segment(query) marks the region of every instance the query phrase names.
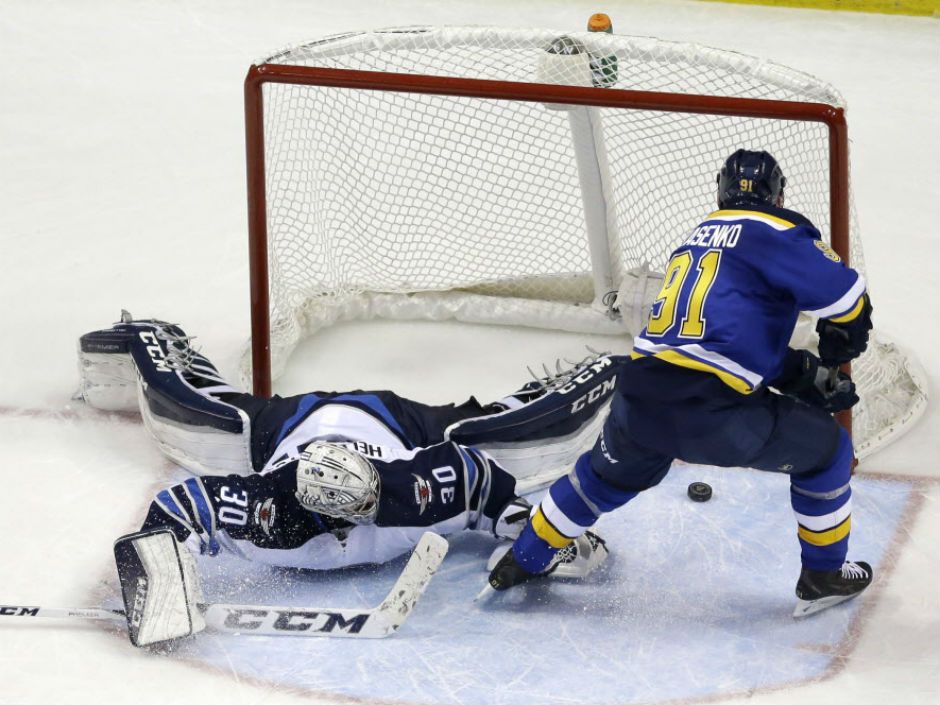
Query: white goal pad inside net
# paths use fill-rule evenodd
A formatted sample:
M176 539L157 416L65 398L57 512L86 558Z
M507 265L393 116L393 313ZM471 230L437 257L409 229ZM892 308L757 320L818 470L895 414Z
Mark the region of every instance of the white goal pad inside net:
M818 122L585 106L269 82L263 88L265 181L273 377L278 377L297 341L332 323L362 318L458 320L563 329L568 331L630 335L640 330L669 254L715 206L715 175L726 157L739 148L770 151L781 164L788 181L786 205L806 215L830 239L829 138L826 126ZM812 76L756 58L700 46L603 33L463 27L413 27L345 34L288 48L258 63L449 77L843 105L839 92ZM910 356L875 332L870 349L852 368L863 401L854 412L853 431L859 456L869 453L912 422L927 403L923 373ZM851 265L865 272L862 242L853 206L849 238ZM804 322L797 344L812 347L812 322ZM243 382L251 378L250 350L242 361ZM876 307L878 282L870 282Z

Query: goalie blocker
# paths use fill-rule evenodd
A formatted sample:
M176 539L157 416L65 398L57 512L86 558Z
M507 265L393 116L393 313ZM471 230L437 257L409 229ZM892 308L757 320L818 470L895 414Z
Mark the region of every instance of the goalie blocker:
M187 549L179 544L170 529L139 532L121 537L115 542L114 552L124 603L130 641L136 646L141 647L191 635L206 629L205 620L197 605L204 600L193 557Z
M448 547L447 540L428 531L422 536L401 573L383 601L374 608L296 607L205 603L192 556L167 529L126 534L115 542L115 554L125 607L125 611L88 608L9 607L0 611L3 616L99 619L126 619L130 641L136 646L144 647L193 635L207 628L224 633L274 636L383 638L396 633L410 615L445 557Z

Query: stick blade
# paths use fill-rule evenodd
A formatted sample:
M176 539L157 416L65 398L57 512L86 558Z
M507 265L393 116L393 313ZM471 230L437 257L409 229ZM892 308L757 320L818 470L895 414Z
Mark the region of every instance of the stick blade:
M431 532L427 532L422 535L398 580L389 594L376 610L376 626L382 625L386 631L380 636L386 636L397 631L408 617L446 556L449 546L447 540L440 536Z

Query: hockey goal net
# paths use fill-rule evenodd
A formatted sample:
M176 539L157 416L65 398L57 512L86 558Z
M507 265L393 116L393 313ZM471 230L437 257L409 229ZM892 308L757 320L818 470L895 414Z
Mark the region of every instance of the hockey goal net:
M715 173L727 155L742 147L774 153L788 177L787 206L806 214L851 266L864 270L861 242L849 192L848 144L841 96L830 86L809 75L743 55L700 46L596 32L570 33L478 27L417 27L344 34L286 49L252 66L245 83L252 283L252 343L243 360L243 380L252 379L254 392L266 395L299 340L332 323L366 317L453 319L622 335L639 332L670 252L715 205ZM878 337L852 370L863 398L854 415L853 430L859 456L871 451L915 419L926 403L921 371L901 350ZM812 346L811 321L796 332L797 344Z

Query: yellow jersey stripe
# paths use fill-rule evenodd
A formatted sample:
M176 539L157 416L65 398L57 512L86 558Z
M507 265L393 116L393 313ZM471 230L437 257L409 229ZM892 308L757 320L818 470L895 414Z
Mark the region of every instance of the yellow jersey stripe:
M729 209L727 210L721 210L711 213L706 219L706 221L715 218L720 217L735 216L750 217L767 220L786 227L797 227L794 223L781 218L758 211Z
M833 544L843 539L850 534L851 526L851 517L849 516L841 523L834 528L818 532L807 529L801 526L797 529L799 538L806 542L816 546L824 546Z
M554 548L559 549L564 548L572 542L572 539L563 535L547 520L542 511L540 506L532 518L532 526L536 534Z
M755 390L748 382L717 366L685 356L681 352L674 350L668 350L655 353L652 356L675 365L699 371L715 374L724 383L742 394L750 394ZM631 354L631 359L651 356L646 353L635 351Z
M832 322L839 323L846 323L853 320L859 316L864 307L866 299L864 294L862 294L857 301L851 310L845 314L841 316L828 319Z

